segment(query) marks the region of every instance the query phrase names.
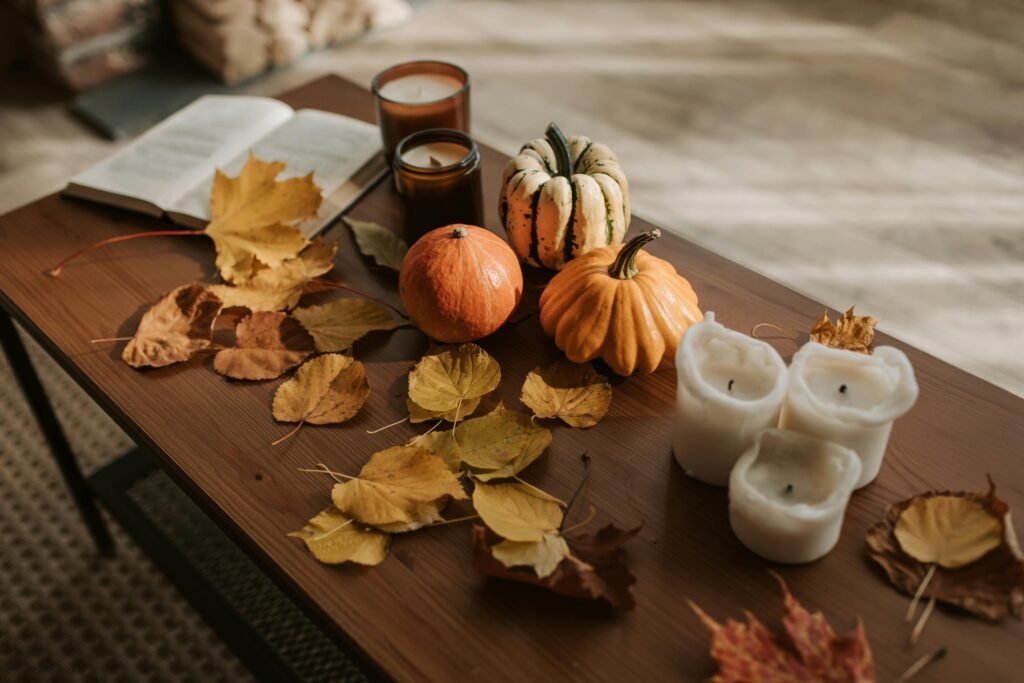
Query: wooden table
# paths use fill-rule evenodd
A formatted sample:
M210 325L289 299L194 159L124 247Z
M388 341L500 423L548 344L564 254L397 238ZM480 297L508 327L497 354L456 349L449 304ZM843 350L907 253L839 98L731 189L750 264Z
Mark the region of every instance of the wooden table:
M339 471L355 473L373 451L403 442L418 430L405 424L371 435L366 432L404 417L405 375L429 344L423 334L410 329L364 339L355 354L366 363L372 394L358 417L341 426L308 428L278 447L268 445L290 428L272 421L270 399L279 381L235 384L212 372L209 358L153 371L137 372L120 361L121 344L97 348L89 339L132 334L143 309L165 291L194 279L213 281L213 248L202 239L155 238L113 246L75 262L56 280L45 274L61 257L94 240L160 225L140 216L51 196L0 218L0 287L3 307L68 370L136 441L156 452L167 470L286 587L386 678L404 681L623 681L697 680L713 673L706 633L685 604L690 597L716 618L739 617L746 608L777 625L782 599L767 569L777 569L806 606L824 611L838 631L845 632L863 618L882 682L892 679L923 653L944 644L950 655L927 670L924 681L1008 681L1016 676L1024 635L1020 621L991 625L944 609L936 610L917 649L907 649L906 598L891 587L865 556L864 534L890 503L931 488L983 490L989 472L1012 507L1024 511L1024 486L1019 459L1024 438L1024 401L882 334L876 342L903 347L915 366L922 393L916 407L896 425L878 481L854 495L839 545L827 558L805 567L778 567L762 561L741 547L728 528L726 491L688 479L674 462L670 450L675 378L672 370L616 382L612 411L598 427L585 431L556 426L550 451L525 472L527 479L559 497L569 497L582 477L579 455L587 450L593 459L586 501L598 510L591 529L610 521L627 528L644 521L643 532L628 545L631 567L638 578L636 611L619 614L522 586L481 579L470 570L470 525L454 524L395 539L390 557L377 568L320 566L298 541L285 537L328 503L329 481L296 470L322 460ZM675 263L720 321L741 331L766 321L794 331L810 329L822 305L681 239L666 235L650 251ZM501 399L516 409L522 380L530 369L560 356L533 316L481 342L502 363ZM370 94L339 77L326 77L282 96L292 106L320 108L372 120ZM397 304L396 276L367 266L346 229L336 226L328 235L341 241L334 277ZM397 205L390 183L381 184L352 211L352 216L398 226ZM495 206L503 155L483 147L488 226L500 233ZM634 217L633 232L648 226ZM869 313L871 301L857 302Z

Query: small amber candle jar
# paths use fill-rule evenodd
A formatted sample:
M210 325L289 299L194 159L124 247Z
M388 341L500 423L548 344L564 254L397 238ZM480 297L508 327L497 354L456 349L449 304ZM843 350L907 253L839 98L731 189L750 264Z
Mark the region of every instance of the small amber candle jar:
M482 225L483 215L480 157L478 149L472 138L464 132L450 129L429 129L412 134L401 141L396 148L393 165L396 188L399 195L404 229L410 244L430 230L454 223Z
M470 120L469 96L470 84L467 72L454 64L436 61L413 61L394 66L378 74L372 82L372 91L376 101L377 119L381 132L385 158L390 162L399 142L414 132L435 128L447 128L469 132Z

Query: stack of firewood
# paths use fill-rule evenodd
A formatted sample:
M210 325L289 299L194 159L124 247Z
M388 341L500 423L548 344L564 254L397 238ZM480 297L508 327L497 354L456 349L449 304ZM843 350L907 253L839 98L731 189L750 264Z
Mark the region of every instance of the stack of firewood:
M27 57L55 79L73 90L83 89L132 70L148 62L155 52L165 26L161 10L162 0L4 0L6 7L0 20L7 24L9 39L18 39L20 56Z
M181 45L204 67L225 82L235 82L255 75L271 67L291 63L309 51L352 38L369 29L395 24L408 17L411 10L406 0L173 0L173 9Z

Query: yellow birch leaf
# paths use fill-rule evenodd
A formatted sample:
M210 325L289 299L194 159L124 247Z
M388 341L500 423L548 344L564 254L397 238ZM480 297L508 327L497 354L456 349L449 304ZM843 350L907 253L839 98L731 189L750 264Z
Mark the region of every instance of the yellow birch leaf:
M195 283L179 287L166 294L143 314L134 335L122 352L123 361L133 367L161 367L187 360L196 352L210 346L212 338L212 329L222 305L218 297L199 284Z
M307 422L313 424L331 424L345 421L357 414L369 395L369 386L363 364L349 356L338 354L324 354L303 364L292 378L281 384L276 391L273 402L273 417L280 422Z
M482 396L494 390L500 382L500 367L493 357L476 344L465 344L455 347L445 347L423 357L411 371L409 377L409 399L426 410L446 413L456 410L462 403Z
M460 451L454 439L450 430L443 431L435 430L412 438L406 445L424 448L442 459L452 472L460 472L462 464Z
M377 265L399 271L405 255L408 250L408 244L391 230L375 222L359 220L346 217L345 221L351 229L360 252L364 255L373 258Z
M978 502L961 496L938 495L916 500L900 514L895 526L894 533L903 551L920 562L933 563L951 569L970 564L1001 544L1003 536L1001 521Z
M573 427L586 428L594 426L607 414L612 398L612 387L605 377L598 374L590 364L577 364L565 361L558 361L544 368L537 367L528 374L521 391L520 400L540 418L558 418Z
M429 421L442 420L450 422L459 422L475 412L480 403L481 398L475 398L463 401L457 408L449 411L430 411L418 405L410 399L407 399L406 403L410 416L410 422L415 424Z
M515 476L540 456L551 443L552 437L550 430L534 424L527 414L509 410L499 405L495 410L484 416L467 420L458 424L454 437L457 444L457 455L462 462L473 471L475 477L482 481Z
M325 244L319 238L314 241L295 258L286 261L274 269L259 262L255 265L252 276L245 282L237 286L213 285L209 289L222 299L225 307L242 306L254 311L278 311L293 308L298 302L306 286L312 279L324 274L332 269L337 247L335 243Z
M309 242L295 224L316 215L322 200L320 188L313 182L312 174L280 181L275 179L286 166L281 162L262 162L251 154L238 177L229 178L218 170L215 174L211 191L210 208L211 220L204 232L213 240L217 252L216 265L222 277L229 282L243 282L253 276L259 262L274 268L295 257Z
M288 536L302 539L309 551L321 562L327 564L338 564L349 562L370 566L379 565L387 555L390 538L388 534L364 526L345 516L335 508L331 507L324 510L308 521L302 529L288 534Z
M854 307L850 307L834 324L829 320L827 310L823 314L822 318L814 325L810 333L810 341L816 342L831 347L867 354L871 353L870 346L873 340L875 327L877 320L870 316L854 316Z
M557 530L562 522L563 514L559 500L535 488L521 483L488 484L477 482L472 498L473 506L486 526L506 540L520 542L538 542L544 539L545 534Z
M543 579L552 574L563 560L571 555L570 550L565 540L556 532L547 532L540 541L522 542L506 540L491 547L491 552L494 558L507 568L519 566L529 566L534 570L539 578Z
M458 500L467 498L458 480L441 458L422 448L398 446L374 453L355 479L335 485L332 491L332 499L336 507L344 514L381 530L397 532L413 530L440 520L439 509L449 497Z
M313 337L318 352L334 352L347 350L358 340L370 332L391 330L403 326L406 322L395 318L387 307L374 301L366 299L342 298L320 305L296 309L292 314Z

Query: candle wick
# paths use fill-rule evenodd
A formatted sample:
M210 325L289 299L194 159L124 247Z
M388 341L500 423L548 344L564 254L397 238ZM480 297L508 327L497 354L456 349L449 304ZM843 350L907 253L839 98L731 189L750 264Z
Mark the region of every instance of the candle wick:
M735 380L731 379L730 379L728 383L728 388L727 386L728 391L732 391L732 390L734 383Z
M441 167L443 164L437 159L432 155L430 155L429 158L429 162L432 167Z
M840 394L845 394L847 391L847 385L843 384L842 384L839 389Z
M786 485L784 493L789 494L793 491L793 486L791 483Z

